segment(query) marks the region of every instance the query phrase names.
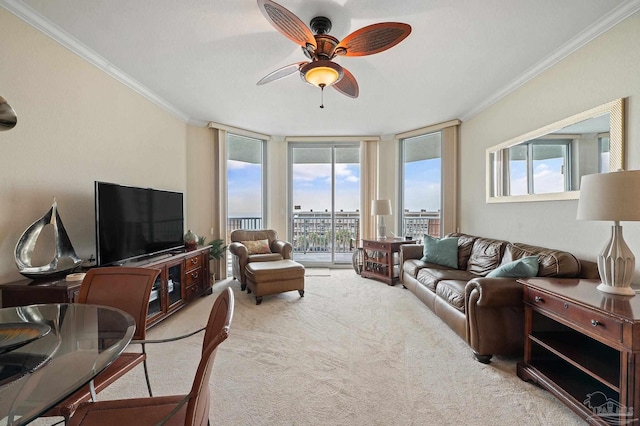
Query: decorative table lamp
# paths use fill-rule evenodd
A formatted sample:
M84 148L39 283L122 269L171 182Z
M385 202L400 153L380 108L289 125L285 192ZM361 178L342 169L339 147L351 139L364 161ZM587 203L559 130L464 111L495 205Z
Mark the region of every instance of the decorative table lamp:
M377 225L379 239L386 239L386 226L384 220L384 215L392 215L391 205L391 201L387 199L383 199L379 200L372 200L371 210L371 214L378 217L378 227Z
M589 220L614 221L611 238L597 259L598 269L602 283L597 286L598 290L608 293L631 296L636 294L630 286L635 272L635 257L623 239L621 221L640 221L640 169L632 171L620 171L587 175L582 177L577 215L577 219Z

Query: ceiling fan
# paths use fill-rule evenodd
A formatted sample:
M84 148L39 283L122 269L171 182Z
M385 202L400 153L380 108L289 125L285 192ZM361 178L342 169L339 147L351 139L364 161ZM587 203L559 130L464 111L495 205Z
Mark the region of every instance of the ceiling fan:
M332 61L337 56L365 56L381 52L394 46L406 38L411 32L411 26L405 23L391 22L379 23L367 26L353 32L340 41L327 33L331 30L331 22L329 18L321 16L315 17L310 21L311 29L306 25L294 14L282 6L270 0L257 0L258 6L265 17L276 29L288 38L302 47L302 51L309 60L291 64L273 71L256 83L262 85L291 75L298 71L303 81L321 88L322 94L325 87L332 86L339 92L351 98L357 98L359 93L358 84L354 77L347 69ZM324 108L322 101L319 108Z

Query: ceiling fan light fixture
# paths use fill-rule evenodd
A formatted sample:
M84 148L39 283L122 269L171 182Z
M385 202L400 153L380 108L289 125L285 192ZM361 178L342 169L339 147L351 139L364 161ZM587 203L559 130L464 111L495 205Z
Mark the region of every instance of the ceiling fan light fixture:
M303 79L310 84L322 88L330 86L341 80L344 74L341 66L329 60L316 60L302 67L300 71Z

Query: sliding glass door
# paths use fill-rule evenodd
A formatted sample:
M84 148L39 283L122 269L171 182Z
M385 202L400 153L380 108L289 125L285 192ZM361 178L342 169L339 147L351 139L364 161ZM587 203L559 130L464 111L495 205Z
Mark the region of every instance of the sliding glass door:
M294 259L308 266L328 266L351 263L353 243L359 237L360 211L360 149L358 143L290 143L289 148L290 215L292 219L290 233L294 247Z

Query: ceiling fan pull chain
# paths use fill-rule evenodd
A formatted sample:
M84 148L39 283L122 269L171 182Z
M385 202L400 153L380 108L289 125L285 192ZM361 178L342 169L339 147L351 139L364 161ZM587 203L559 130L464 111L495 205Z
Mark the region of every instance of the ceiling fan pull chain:
M323 99L324 89L325 85L323 84L320 85L321 91L321 103L320 108L324 108L324 104Z

